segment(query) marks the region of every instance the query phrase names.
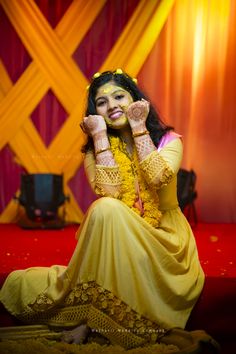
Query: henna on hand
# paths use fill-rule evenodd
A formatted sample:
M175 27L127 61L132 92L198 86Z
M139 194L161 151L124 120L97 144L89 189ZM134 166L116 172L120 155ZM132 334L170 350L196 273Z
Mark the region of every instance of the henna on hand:
M89 115L88 117L84 117L83 121L81 124L81 128L88 134L92 136L102 131L106 131L107 129L107 127L105 121L103 117L99 115Z
M128 108L127 113L127 117L130 119L137 121L144 120L146 117L146 107L143 106L142 103L137 101Z
M149 112L149 104L147 101L143 100L139 101L136 101L131 104L128 108L126 112L127 117L131 126L131 127L141 123L145 123Z

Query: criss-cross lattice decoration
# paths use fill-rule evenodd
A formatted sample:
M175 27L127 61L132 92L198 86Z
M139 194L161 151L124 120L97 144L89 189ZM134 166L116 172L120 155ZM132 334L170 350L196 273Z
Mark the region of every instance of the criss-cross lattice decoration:
M0 150L8 143L19 162L30 173L63 173L65 184L65 193L70 195L70 202L67 206L67 219L71 221L80 222L83 214L67 183L74 176L82 161L81 147L86 140L79 126L85 106L87 80L71 57L107 0L74 0L55 29L51 27L33 0L0 0L0 3L33 60L17 82L13 85L2 62L0 62ZM160 1L140 0L140 1L129 21L99 71L121 67L133 76L137 75L159 34L173 5L174 0L164 0ZM52 90L68 114L68 118L49 146L46 147L30 118L31 114L48 90ZM11 201L0 216L0 222L10 222L14 220L17 210L15 203ZM58 159L57 156L67 156L63 159Z

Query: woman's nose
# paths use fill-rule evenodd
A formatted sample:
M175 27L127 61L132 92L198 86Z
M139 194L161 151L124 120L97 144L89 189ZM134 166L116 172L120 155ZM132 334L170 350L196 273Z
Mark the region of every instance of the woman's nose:
M117 102L114 98L110 98L108 101L108 110L112 110L118 106L117 103Z

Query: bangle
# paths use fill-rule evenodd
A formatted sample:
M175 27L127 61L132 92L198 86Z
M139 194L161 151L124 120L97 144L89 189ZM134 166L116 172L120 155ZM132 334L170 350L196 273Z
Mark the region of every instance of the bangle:
M146 130L141 132L136 132L132 133L132 135L134 138L137 137L144 135L146 135L150 133L148 132L150 131Z
M111 150L111 148L109 147L105 148L101 148L100 150L95 151L95 154L96 156L101 153L107 151Z

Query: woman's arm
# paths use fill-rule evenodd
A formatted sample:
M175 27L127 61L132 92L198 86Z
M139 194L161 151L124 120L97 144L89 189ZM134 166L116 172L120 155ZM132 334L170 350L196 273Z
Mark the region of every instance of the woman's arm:
M85 131L89 133L92 136L94 144L94 152L87 153L87 159L85 156L85 166L86 174L91 185L96 194L102 196L109 196L113 197L118 198L120 194L121 181L120 172L118 167L115 162L113 154L110 149L110 145L107 134L106 124L103 117L96 115L93 116L85 117L83 123ZM92 161L91 154L94 156Z
M138 156L140 162L140 166L142 170L146 180L149 184L153 185L157 188L161 188L163 186L168 184L172 178L175 172L175 170L170 162L171 157L166 159L158 152L147 130L146 125L146 121L149 110L149 106L148 102L143 100L144 101L138 101L131 104L127 111L127 115L131 127L134 140ZM180 155L180 160L182 157L182 152Z
M168 184L172 179L174 175L176 175L179 169L182 159L183 148L181 138L176 138L170 142L165 146L158 152L156 149L144 158L140 163L141 168L144 174L145 178L147 182L153 185L158 189Z

